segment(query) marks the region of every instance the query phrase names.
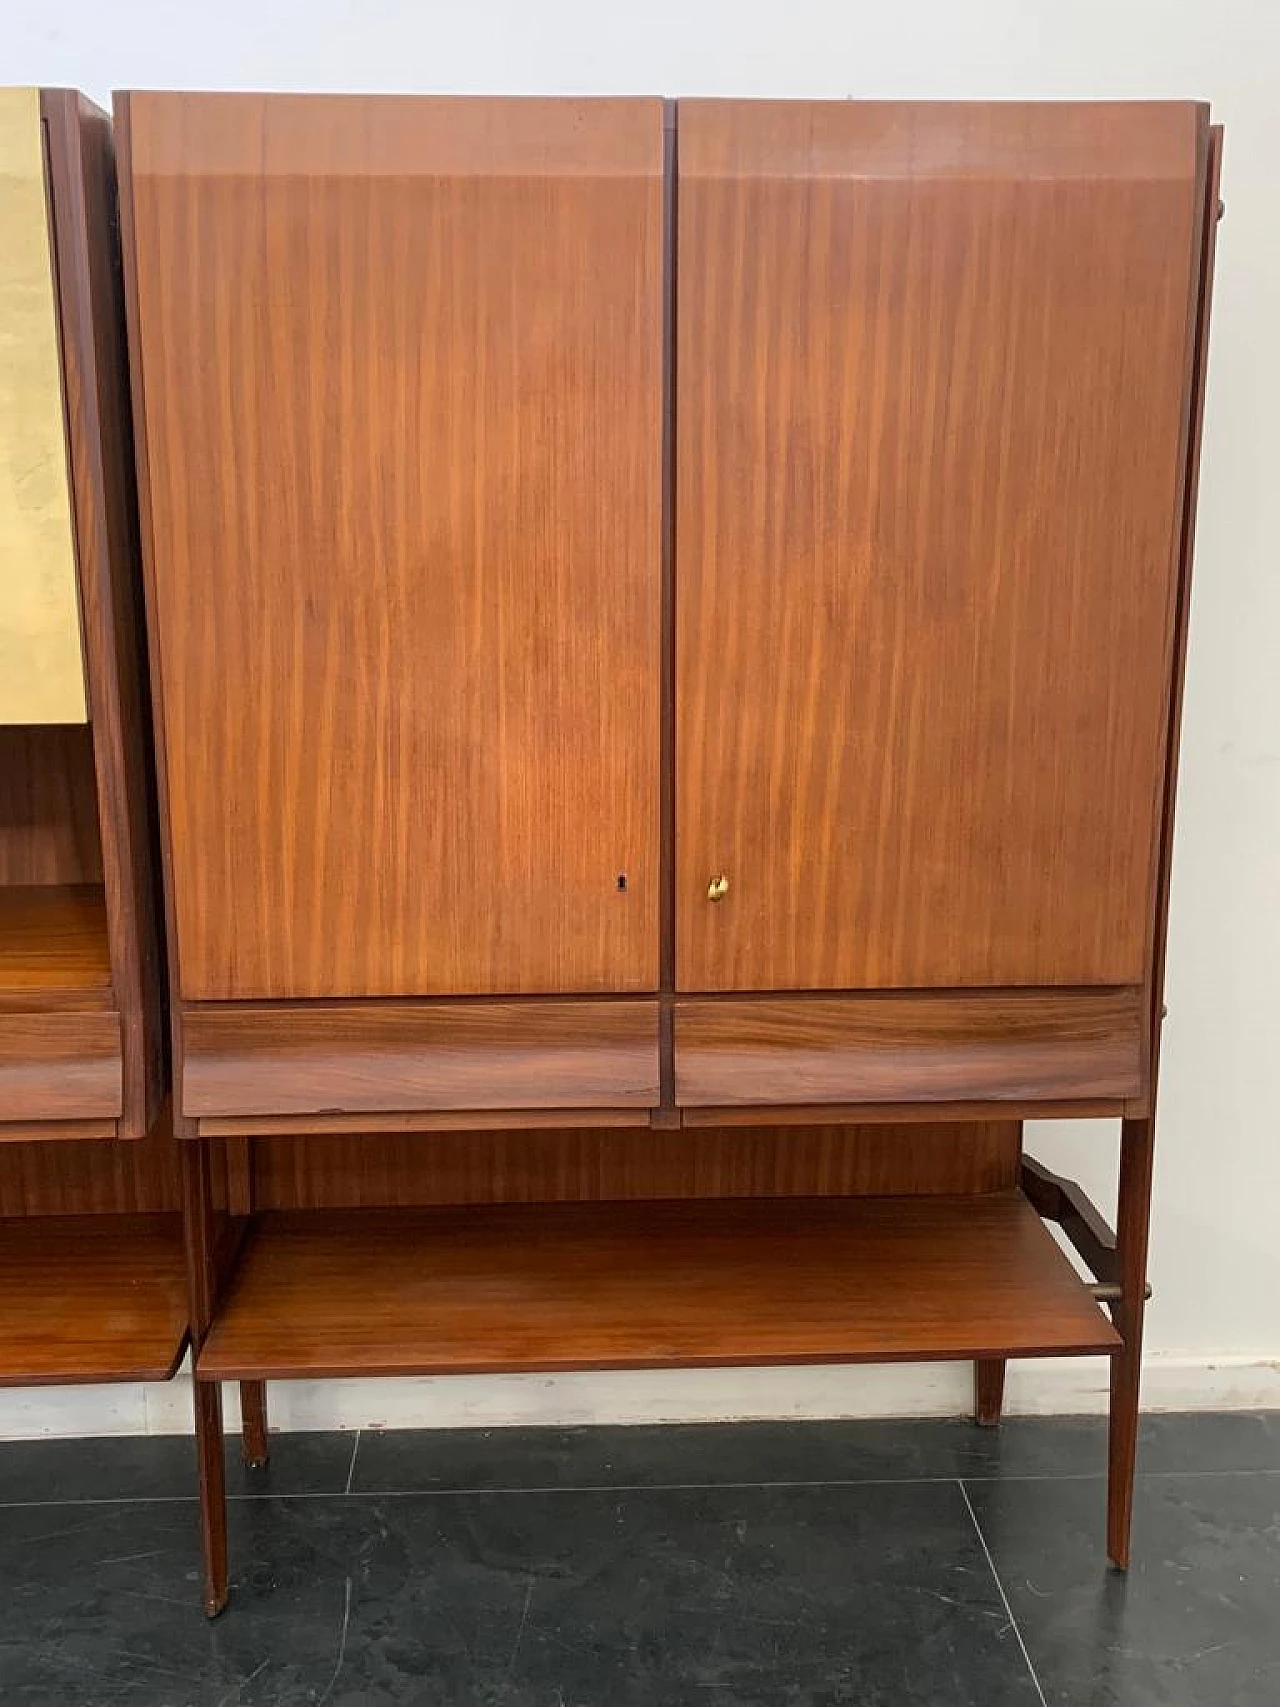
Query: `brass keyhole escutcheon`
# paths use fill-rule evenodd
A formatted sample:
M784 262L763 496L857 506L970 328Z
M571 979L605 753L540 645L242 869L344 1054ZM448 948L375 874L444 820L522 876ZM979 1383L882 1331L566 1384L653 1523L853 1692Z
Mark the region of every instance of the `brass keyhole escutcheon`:
M715 874L709 881L707 891L707 897L710 902L718 902L724 899L728 892L729 886L728 878L723 874Z

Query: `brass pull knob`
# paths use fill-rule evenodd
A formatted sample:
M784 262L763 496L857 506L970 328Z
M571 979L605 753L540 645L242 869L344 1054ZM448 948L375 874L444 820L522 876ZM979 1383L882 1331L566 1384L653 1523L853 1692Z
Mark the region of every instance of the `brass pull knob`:
M728 894L729 884L727 877L722 874L716 874L709 880L707 891L707 897L710 902L719 902Z

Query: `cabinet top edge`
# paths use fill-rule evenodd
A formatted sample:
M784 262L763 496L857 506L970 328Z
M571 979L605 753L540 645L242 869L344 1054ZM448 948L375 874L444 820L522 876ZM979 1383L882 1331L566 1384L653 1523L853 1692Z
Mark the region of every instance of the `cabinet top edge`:
M577 97L117 91L112 98L116 121L128 120L133 175L287 175L377 176L479 174L661 177L665 104L659 97Z
M791 176L842 178L1113 178L1194 181L1209 123L1208 104L1187 100L1078 101L1074 100L934 101L749 101L683 98L677 105L682 177Z

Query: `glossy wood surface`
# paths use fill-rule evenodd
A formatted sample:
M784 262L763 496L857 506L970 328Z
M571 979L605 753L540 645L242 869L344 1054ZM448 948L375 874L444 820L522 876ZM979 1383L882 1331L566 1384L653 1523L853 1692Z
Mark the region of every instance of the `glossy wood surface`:
M1206 113L1190 104L680 102L676 423L677 986L683 990L1138 984L1146 972L1170 693L1170 648ZM729 879L725 900L707 904L711 876Z
M0 1216L59 1216L176 1211L179 1206L177 1183L177 1154L170 1130L162 1118L147 1137L136 1142L108 1144L94 1141L33 1142L0 1144ZM40 1130L47 1135L49 1128L45 1123Z
M682 1000L676 1004L674 1042L676 1099L682 1105L784 1104L1027 1101L1129 1098L1141 1092L1145 1029L1141 990L1111 991L928 992L812 997Z
M76 1011L58 1008L41 1011L13 1011L0 1014L0 1122L119 1118L123 1104L119 1016L109 1009Z
M1173 683L1174 711L1169 732L1158 879L1154 910L1154 947L1149 983L1152 1071L1151 1101L1144 1118L1127 1119L1122 1125L1116 1225L1116 1264L1123 1294L1114 1315L1124 1348L1112 1361L1109 1403L1107 1553L1112 1564L1126 1570L1130 1562L1155 1144L1154 1119L1164 1004L1163 1000L1182 700L1188 638L1197 495L1218 222L1221 215L1222 127L1211 127L1199 247L1200 283L1198 313L1194 331L1194 395L1186 452L1186 480L1181 520L1179 596L1176 614Z
M173 1374L185 1350L187 1317L180 1219L175 1215L93 1215L0 1220L0 1386L118 1381L164 1380Z
M657 987L663 140L659 101L489 101L345 97L132 95L120 102L126 260L136 288L134 366L145 430L151 598L180 983L185 998L641 991Z
M0 727L0 886L65 885L102 883L103 867L94 766L93 731L83 726Z
M197 1365L204 1379L754 1364L1107 1351L1117 1338L1024 1198L1012 1192L979 1199L949 1198L673 1203L263 1216L254 1227Z
M841 1123L906 1127L952 1121L965 1123L1039 1120L1116 1118L1124 1114L1127 1104L1119 1099L1064 1100L1047 1102L1022 1098L988 1101L965 1098L961 1101L800 1104L686 1106L677 1112L684 1129L722 1126L737 1127L753 1125L761 1119L799 1125Z
M78 1145L85 1140L115 1139L118 1135L118 1121L110 1116L73 1119L34 1119L0 1122L0 1145L11 1147L25 1147L35 1143L57 1142Z
M88 718L81 639L75 540L69 483L53 255L51 248L40 91L28 88L0 89L0 724L82 723Z
M183 1015L182 1112L189 1117L452 1109L649 1107L658 1101L658 1005L639 1001L561 1001L533 999L519 1002L262 1004L206 1005L189 1008Z
M424 1136L357 1135L260 1139L252 1145L253 1199L264 1210L704 1198L983 1194L1017 1185L1021 1144L1017 1122L955 1122L911 1127L763 1126L697 1131L533 1130L484 1133L457 1130Z
M195 1124L198 1137L253 1137L366 1134L374 1123L379 1134L395 1134L506 1130L520 1132L549 1128L649 1128L652 1116L649 1108L576 1108L557 1107L545 1109L507 1108L477 1110L418 1110L402 1113L371 1113L197 1117Z
M73 90L42 90L41 107L47 134L68 444L71 470L95 773L113 988L121 1023L123 1105L118 1130L122 1137L141 1138L159 1117L165 1086L164 1044L161 1020L163 976L155 850L155 796L150 754L150 712L143 642L141 568L119 241L119 222L113 142L108 115Z
M105 893L99 885L0 887L0 1011L11 1005L32 1006L67 1002L108 1004L111 996L111 970L107 936Z

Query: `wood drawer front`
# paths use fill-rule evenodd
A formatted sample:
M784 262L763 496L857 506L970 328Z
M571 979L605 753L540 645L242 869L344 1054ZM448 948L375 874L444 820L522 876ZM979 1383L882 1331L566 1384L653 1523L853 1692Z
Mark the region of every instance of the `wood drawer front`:
M152 594L181 996L193 1001L640 993L658 988L663 279L663 115L660 101L140 94L126 97L122 180L136 281L135 359L143 376Z
M122 1054L119 1018L112 1010L78 1012L0 1013L0 1132L5 1123L118 1118L122 1112Z
M204 1005L187 1009L183 1017L182 1107L188 1118L450 1110L650 1107L659 1101L658 1007L655 1001L528 1001L516 1003L358 1003L315 1005Z
M676 415L676 986L690 992L1124 986L1146 975L1169 710L1171 637L1207 112L1188 103L720 102L680 102ZM710 877L728 879L724 902L706 905Z
M1139 1096L1143 1088L1143 1009L1139 990L884 994L809 998L679 1001L674 1010L675 1101L682 1106L770 1105L1121 1100Z
M32 89L0 89L0 724L25 725L86 722L87 714L75 548L63 404L61 362L50 235L39 90Z

